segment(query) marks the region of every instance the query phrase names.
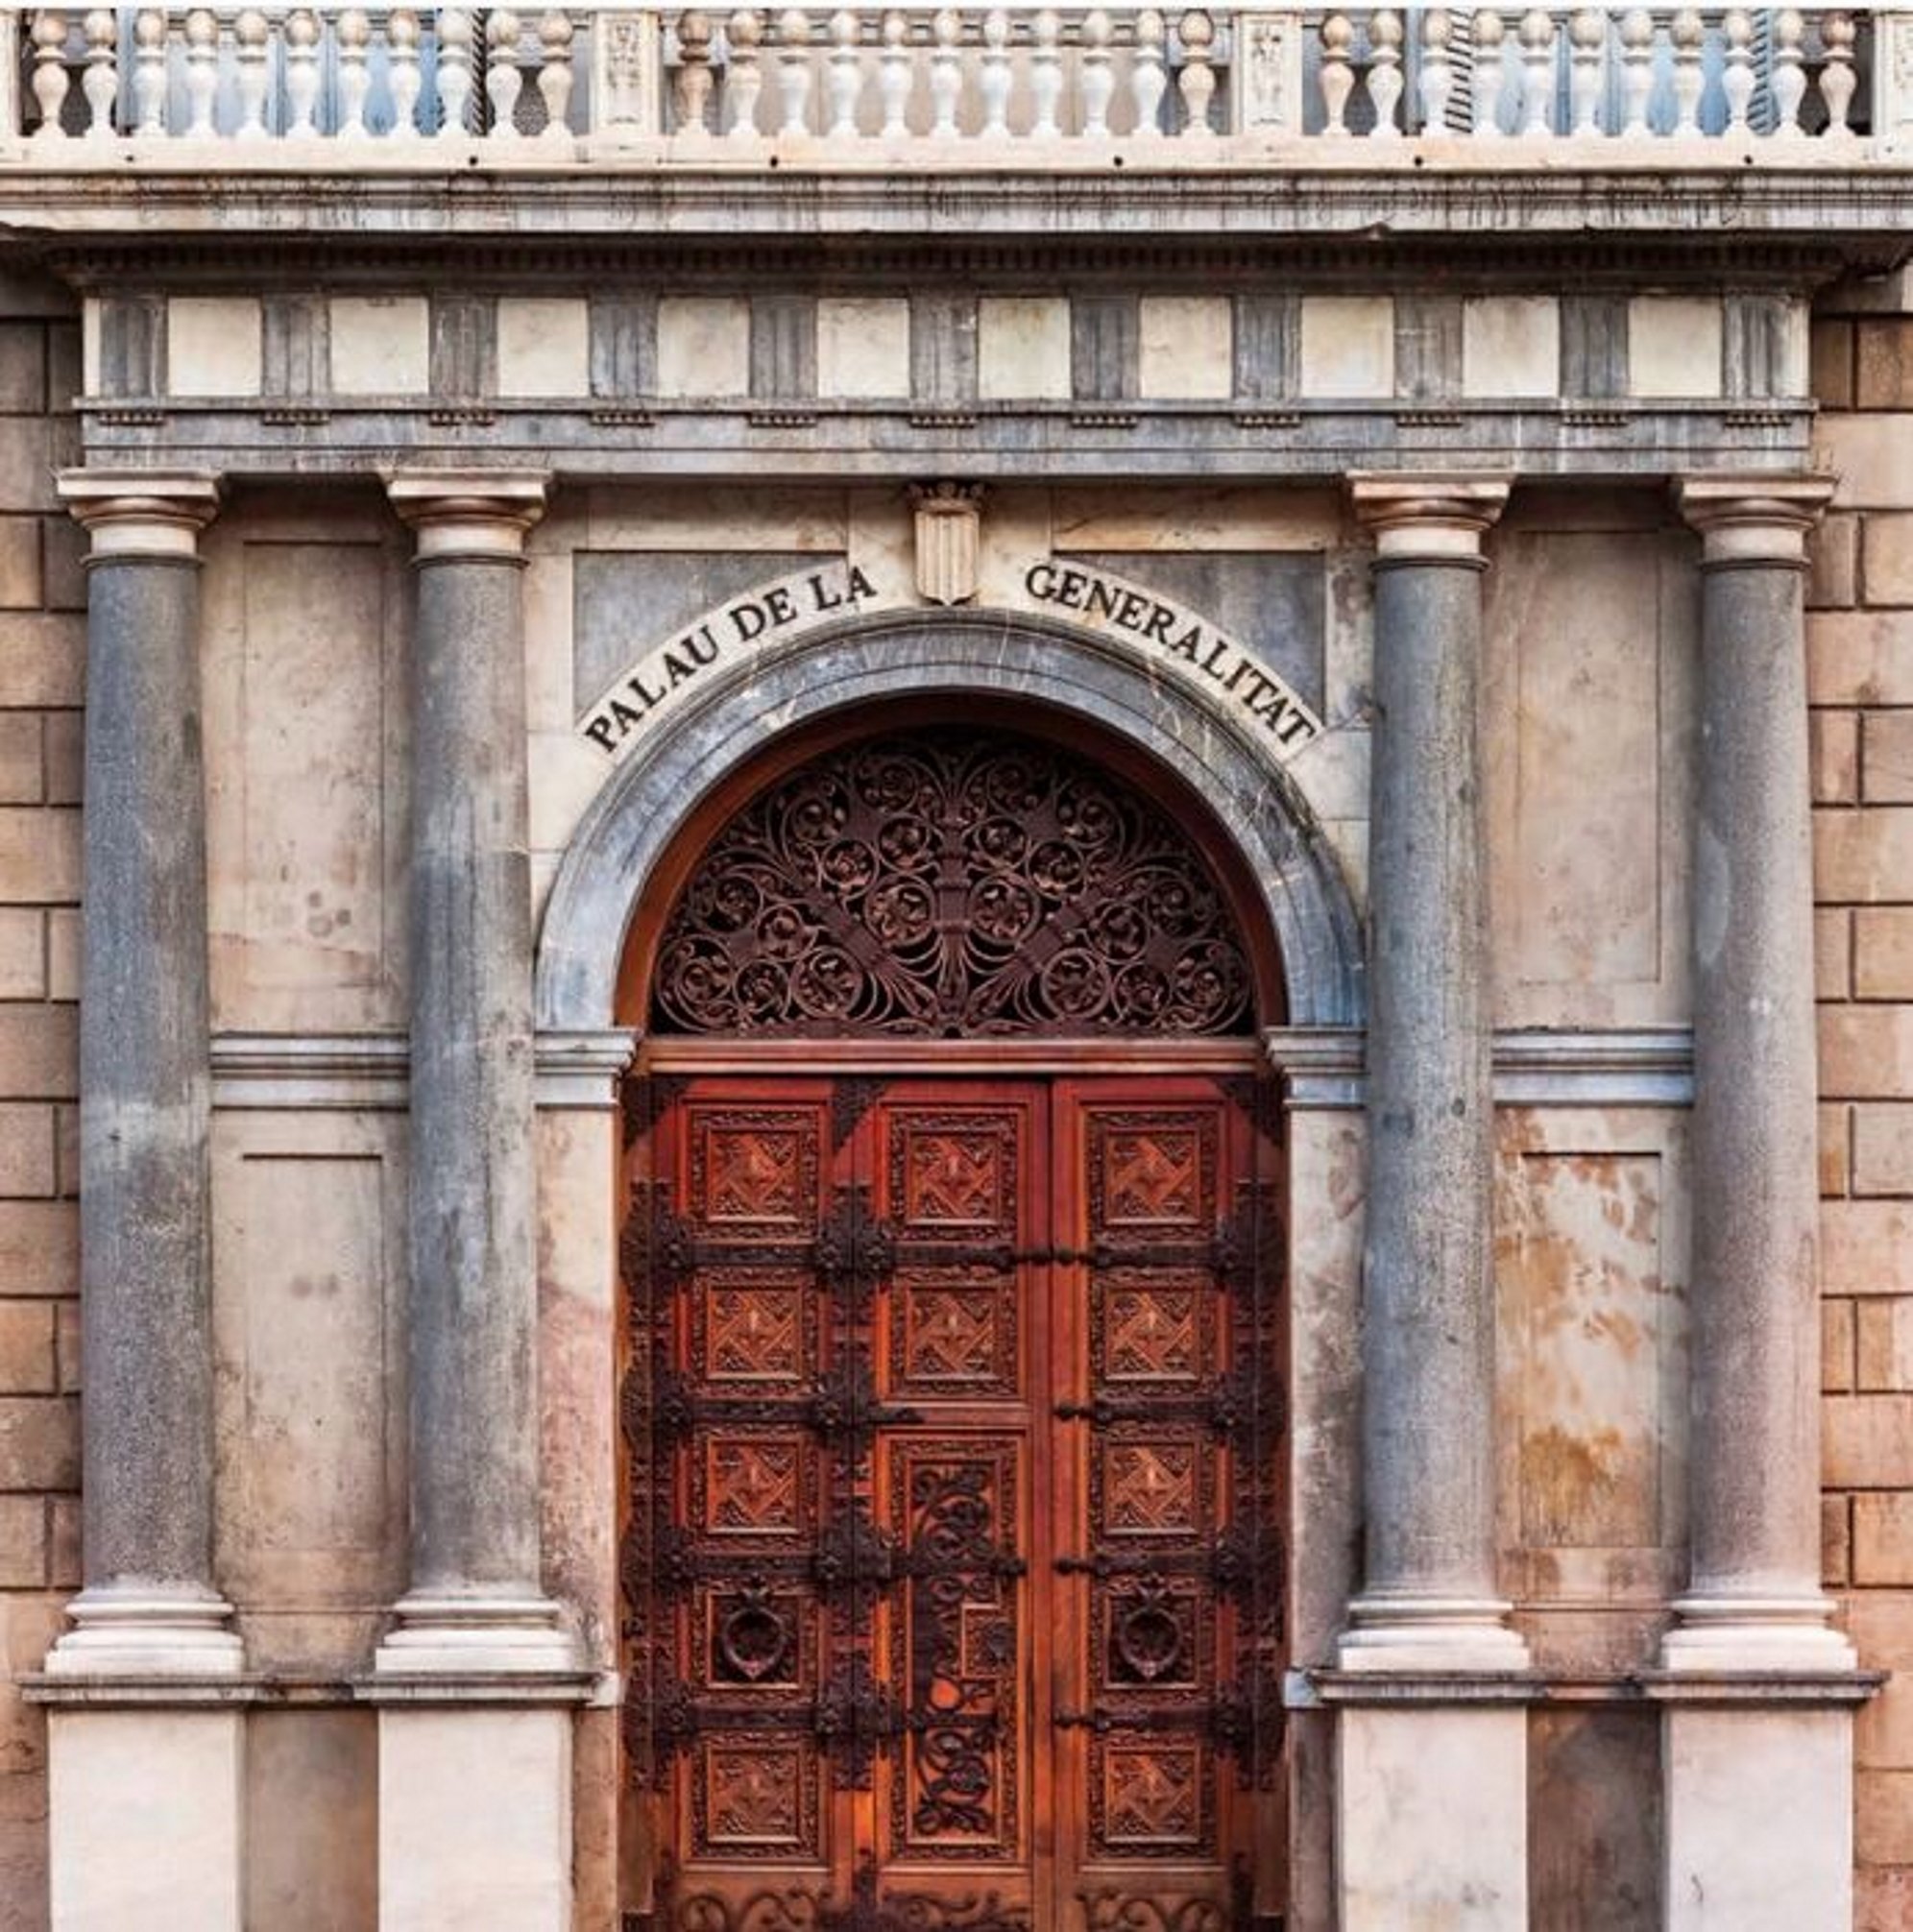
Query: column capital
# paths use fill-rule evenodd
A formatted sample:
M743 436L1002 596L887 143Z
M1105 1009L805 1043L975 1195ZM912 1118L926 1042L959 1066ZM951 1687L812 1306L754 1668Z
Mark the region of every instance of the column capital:
M1734 473L1701 473L1675 479L1676 503L1683 519L1703 537L1703 568L1760 567L1806 568L1805 539L1829 503L1837 485L1831 477L1804 475L1756 476Z
M91 538L90 562L136 558L191 562L197 558L199 533L212 520L220 505L221 480L210 471L76 469L60 472L56 479L59 495Z
M525 536L543 516L549 489L549 477L540 472L468 470L399 471L388 478L388 495L397 513L418 533L418 562L434 562L456 558L471 561L519 562L522 559Z
M1379 562L1474 563L1480 560L1482 538L1504 512L1513 479L1503 472L1359 472L1350 476L1350 497L1357 519L1375 535Z

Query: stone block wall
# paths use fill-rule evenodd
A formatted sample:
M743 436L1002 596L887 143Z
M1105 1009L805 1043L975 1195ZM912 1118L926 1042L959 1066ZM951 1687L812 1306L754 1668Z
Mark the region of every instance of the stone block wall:
M1825 1572L1867 1666L1898 1673L1857 1721L1855 1824L1858 1932L1886 1932L1913 1921L1913 284L1900 278L1833 291L1817 312L1812 351L1822 447L1842 482L1817 541L1809 588L1808 645L1815 804L1823 1233Z
M53 496L53 471L78 460L77 423L69 403L80 388L80 328L71 299L61 289L0 276L0 1932L37 1932L47 1923L45 1718L22 1703L13 1679L38 1666L61 1623L61 1606L79 1582L77 995L85 597L80 536Z

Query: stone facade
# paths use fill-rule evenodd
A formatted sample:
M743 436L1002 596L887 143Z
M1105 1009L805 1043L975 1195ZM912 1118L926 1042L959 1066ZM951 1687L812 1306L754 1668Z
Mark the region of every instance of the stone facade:
M1145 14L733 15L436 13L426 75L416 11L113 16L29 19L30 103L0 82L0 1932L671 1932L653 1805L633 1781L631 1416L620 1414L626 1073L657 1062L641 966L690 855L775 756L867 719L957 715L1052 733L1188 799L1272 962L1250 1059L1280 1084L1285 1173L1284 1777L1259 1823L1288 1932L1885 1932L1912 1915L1913 1459L1913 445L1903 16L1743 19L1408 15Z
M1893 846L1903 786L1896 781L1897 664L1908 589L1898 562L1907 491L1889 455L1913 396L1900 375L1909 311L1899 278L1836 290L1822 302L1815 324L1814 383L1824 413L1819 437L1842 482L1817 543L1807 629L1813 729L1824 1262L1824 1517L1826 1579L1843 1595L1848 1628L1871 1663L1899 1672L1907 1664L1913 1566L1906 1538L1906 1372L1895 1339L1904 1321L1904 1244L1898 1232L1908 1182L1897 1144L1907 1118L1894 1038L1911 986L1897 950L1908 878ZM1897 1674L1859 1720L1855 1741L1856 1923L1870 1929L1900 1925L1913 1908L1913 1841L1907 1833L1908 1794L1913 1794L1913 1739L1906 1736L1906 1678Z
M5 1007L0 1009L0 1081L5 1083L5 1265L0 1286L0 1618L8 1680L0 1692L0 1922L26 1932L47 1923L46 1718L21 1702L17 1682L42 1660L80 1575L77 1035L80 866L81 742L85 594L78 533L53 495L53 471L77 457L78 310L65 290L23 275L0 283L0 361L4 361L4 586L0 626L10 858L0 928Z

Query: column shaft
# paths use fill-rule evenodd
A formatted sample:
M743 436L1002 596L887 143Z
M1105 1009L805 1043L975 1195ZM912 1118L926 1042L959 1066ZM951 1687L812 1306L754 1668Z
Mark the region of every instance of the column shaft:
M510 558L422 558L418 584L411 901L412 1284L419 1316L412 1328L414 1587L536 1586L537 1470L533 1376L529 1373L535 1274L529 906L519 568Z
M1343 1661L1352 1668L1379 1668L1401 1647L1441 1646L1443 1665L1522 1660L1494 1591L1493 1312L1490 1270L1491 1021L1483 795L1477 750L1482 614L1480 540L1507 496L1499 480L1376 478L1357 484L1357 508L1377 533L1370 863L1370 1016L1368 1092L1369 1183L1364 1270L1364 1432L1367 1569Z
M1696 1094L1692 1123L1694 1215L1689 1464L1691 1582L1668 1661L1692 1662L1718 1640L1747 1663L1746 1646L1806 1645L1821 1667L1846 1649L1824 1626L1828 1606L1819 1592L1817 1184L1810 806L1803 602L1805 535L1831 487L1818 480L1692 479L1682 487L1683 509L1705 538L1693 926Z

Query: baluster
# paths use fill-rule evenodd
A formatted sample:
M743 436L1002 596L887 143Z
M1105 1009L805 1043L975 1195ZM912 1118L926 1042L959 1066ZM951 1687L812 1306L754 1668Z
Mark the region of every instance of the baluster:
M370 133L363 116L370 86L369 54L372 32L368 12L360 9L348 9L341 12L335 28L340 110L337 137L345 141L364 138Z
M1544 136L1551 133L1550 116L1554 79L1555 31L1552 16L1542 8L1532 8L1524 13L1518 30L1521 48L1521 115L1518 132L1526 136Z
M992 9L985 15L982 28L983 46L980 81L983 119L979 137L985 139L1008 137L1006 113L1011 82L1010 58L1007 49L1009 19L1005 9Z
M1673 135L1677 138L1697 136L1700 133L1698 110L1704 85L1703 60L1705 25L1698 10L1684 9L1675 13L1672 28L1675 58L1674 89L1677 111Z
M1183 138L1201 140L1214 135L1208 113L1217 86L1213 63L1215 30L1213 17L1205 9L1186 11L1177 27L1184 58L1177 85L1183 107Z
M1372 138L1387 140L1400 137L1396 114L1403 88L1401 43L1404 35L1399 12L1392 9L1377 9L1370 16L1368 31L1370 56L1367 85L1375 115Z
M778 20L779 57L778 82L782 104L782 133L800 136L808 132L808 99L811 79L809 18L800 8L785 9Z
M471 9L445 9L438 15L439 49L436 79L439 107L439 136L449 141L465 138L473 87L474 25Z
M418 115L423 84L420 60L421 29L417 9L394 9L387 18L388 82L393 103L392 137L404 138L424 131Z
M1092 10L1080 23L1080 91L1083 116L1082 136L1090 140L1109 137L1108 111L1115 86L1111 61L1111 24L1108 12L1101 8Z
M82 84L88 109L87 136L97 141L109 141L115 133L114 110L119 89L117 59L118 25L116 12L110 8L96 8L86 13L84 24L87 45L86 61Z
M1725 62L1722 84L1728 109L1727 134L1745 136L1749 131L1749 110L1756 85L1752 45L1754 27L1750 14L1742 8L1730 9L1721 19L1725 47Z
M1849 117L1856 84L1853 57L1855 31L1852 13L1844 9L1824 13L1819 24L1826 61L1820 76L1820 89L1828 113L1827 137L1831 138L1849 137L1852 133Z
M551 8L543 14L539 26L542 60L537 83L546 118L542 134L548 143L562 143L569 140L569 110L574 85L573 54L574 28L569 12Z
M856 11L846 8L837 10L831 18L832 48L827 60L827 85L829 99L828 137L842 140L855 140L859 135L858 108L861 85L859 17Z
M1623 99L1623 138L1644 138L1650 134L1648 106L1653 87L1655 25L1652 13L1646 9L1633 9L1624 17L1621 25Z
M1507 88L1510 56L1506 41L1506 24L1498 10L1483 10L1476 12L1473 22L1475 63L1474 133L1478 137L1498 138L1505 133L1501 121L1501 107Z
M1320 32L1322 45L1320 80L1326 114L1324 137L1341 138L1349 134L1345 117L1347 105L1355 82L1349 52L1353 35L1352 24L1344 13L1333 13L1324 19Z
M1776 136L1785 138L1798 138L1802 135L1801 113L1806 88L1804 54L1804 22L1799 10L1783 9L1777 13L1774 23L1774 62L1770 85L1777 116Z
M219 22L211 9L192 9L186 14L184 28L186 46L186 85L189 109L186 135L190 138L214 138L217 133L214 116L218 71Z
M713 24L702 11L688 11L680 15L677 26L679 61L674 80L674 103L677 133L682 136L698 137L709 133L708 112L714 86L712 60Z
M167 22L163 9L148 8L139 10L134 22L134 81L135 134L142 136L162 136L166 131L164 121L167 91Z
M1130 85L1135 106L1135 137L1152 139L1161 133L1161 103L1168 86L1164 57L1166 28L1161 11L1151 8L1139 12L1135 24L1135 51Z
M521 34L521 20L515 11L501 9L491 12L485 28L488 55L484 86L490 107L489 135L496 140L515 140L521 137L515 114L523 85L518 56Z
M763 87L761 54L763 20L757 9L740 9L733 12L726 27L731 58L726 71L724 101L730 137L746 141L758 137L757 109Z
M233 24L239 116L233 138L245 141L263 140L268 133L263 117L268 84L269 22L263 11L246 8L239 12Z
M1607 36L1607 19L1599 8L1583 8L1574 14L1570 29L1572 130L1576 135L1590 136L1600 133L1598 115L1603 76L1602 67Z
M892 9L884 13L881 29L882 42L879 78L883 135L889 139L903 139L908 136L907 110L913 79L908 19L903 12Z
M933 17L930 79L932 112L932 138L951 140L958 133L957 115L961 85L960 15L953 9L940 10Z
M1054 138L1059 133L1056 111L1062 86L1059 16L1053 9L1039 10L1033 22L1030 83L1034 112L1029 134L1038 139Z
M1423 50L1419 80L1421 132L1424 135L1444 133L1447 107L1452 94L1454 77L1451 51L1453 26L1451 14L1444 9L1430 9L1423 17L1422 36Z
M31 86L41 116L34 138L50 144L67 138L61 117L70 87L70 79L63 62L68 28L64 13L45 9L36 11L32 28L34 61Z

